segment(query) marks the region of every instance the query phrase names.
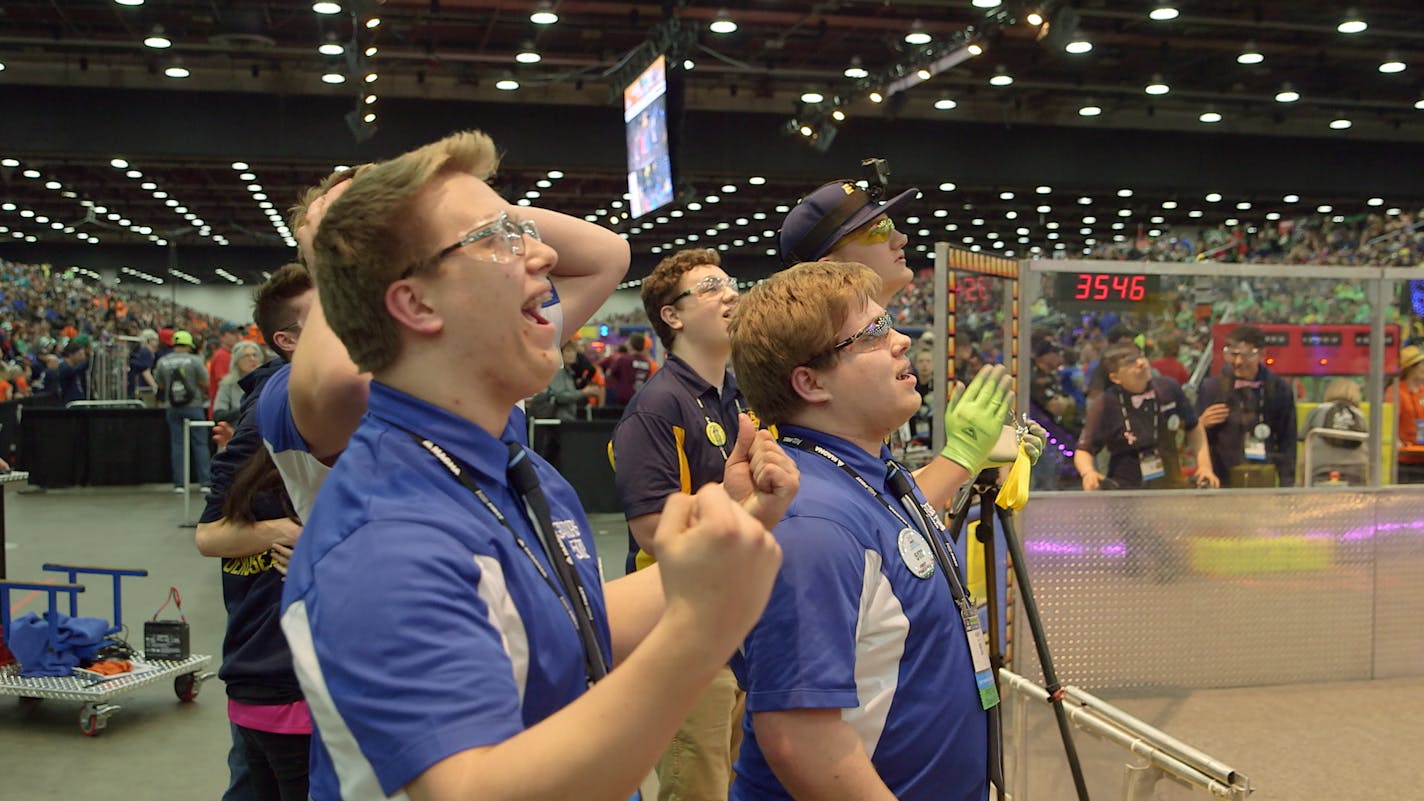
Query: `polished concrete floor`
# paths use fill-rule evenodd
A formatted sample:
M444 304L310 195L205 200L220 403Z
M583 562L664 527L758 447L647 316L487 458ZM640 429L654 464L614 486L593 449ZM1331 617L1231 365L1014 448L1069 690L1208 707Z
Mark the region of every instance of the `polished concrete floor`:
M1424 771L1417 758L1417 744L1424 739L1424 683L1424 678L1128 695L1098 694L1153 725L1224 761L1251 778L1259 801L1304 801L1359 798L1424 799ZM168 682L138 689L116 701L123 706L100 737L84 737L76 724L79 703L68 701L29 703L0 696L0 799L7 801L54 801L112 796L157 800L218 799L226 785L229 737L221 684L213 679L193 704L178 703ZM40 565L53 562L148 569L150 576L126 581L123 617L133 631L157 609L170 585L180 587L191 628L193 652L219 655L224 623L217 561L198 555L184 522L183 499L166 487L57 490L29 495L13 484L6 489L8 578L45 581ZM1051 718L1038 716L1028 753L1032 765L1028 799L1066 799L1074 797ZM1123 766L1130 759L1078 734L1093 798L1122 799ZM621 575L625 532L617 516L597 515L598 545L609 577ZM90 581L80 604L80 613L110 617L112 599L107 581ZM42 598L22 594L11 602L19 614L42 607ZM1163 782L1152 798L1202 798ZM189 517L196 515L200 498L193 494Z

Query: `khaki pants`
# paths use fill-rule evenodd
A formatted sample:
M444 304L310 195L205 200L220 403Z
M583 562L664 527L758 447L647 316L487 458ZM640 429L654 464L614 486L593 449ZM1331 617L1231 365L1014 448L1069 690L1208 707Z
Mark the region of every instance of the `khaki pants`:
M657 773L660 786L659 801L727 801L732 777L732 767L740 747L745 694L739 690L730 668L723 667L679 730L657 766Z

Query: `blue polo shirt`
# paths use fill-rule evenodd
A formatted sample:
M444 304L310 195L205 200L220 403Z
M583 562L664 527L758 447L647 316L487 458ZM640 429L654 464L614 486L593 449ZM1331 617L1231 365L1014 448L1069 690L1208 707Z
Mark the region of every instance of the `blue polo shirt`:
M896 798L906 801L983 800L987 795L987 714L981 707L965 632L943 575L916 578L899 553L898 536L905 525L836 465L820 456L787 445L785 449L800 469L800 489L786 516L773 532L783 551L783 563L765 612L733 661L733 669L747 694L743 739L730 798L734 801L791 799L761 752L751 720L752 713L802 709L841 709L841 718L857 732L879 775ZM876 458L844 439L784 424L778 431L828 448L895 505L895 497L887 484L887 447Z
M291 367L288 363L271 375L258 401L257 418L262 439L279 471L295 511L302 521L308 519L321 486L332 468L315 457L297 427L293 417L289 392ZM512 410L506 425L505 434L524 445L528 446L527 418L521 401Z
M692 493L708 482L719 482L723 479L726 457L734 447L738 431L738 413L745 405L731 372L725 372L721 394L681 359L670 354L661 369L652 376L627 406L613 434L612 447L617 492L627 520L661 511L668 495L678 491ZM627 567L629 573L652 562L651 557L642 551L630 534ZM719 426L726 440L720 447L712 442L709 423Z
M385 799L439 761L466 749L497 744L546 718L579 697L586 688L583 652L577 631L535 565L488 509L407 431L429 439L458 460L527 543L545 571L554 575L516 495L506 482L508 431L498 440L460 417L374 381L365 417L324 484L292 560L284 592L282 625L320 737L313 749L311 792L313 799ZM592 533L573 489L546 461L530 453L551 508L554 529L568 547L592 605L605 658L610 658L606 610Z

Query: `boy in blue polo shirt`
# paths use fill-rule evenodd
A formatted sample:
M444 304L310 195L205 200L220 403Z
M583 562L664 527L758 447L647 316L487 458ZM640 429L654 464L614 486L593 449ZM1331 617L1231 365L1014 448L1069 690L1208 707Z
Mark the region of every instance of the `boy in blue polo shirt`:
M290 566L282 621L322 744L311 769L313 798L377 799L403 792L413 799L482 798L625 799L633 792L686 712L760 612L779 564L779 551L766 529L716 486L668 500L658 534L660 566L603 587L589 527L570 486L506 428L513 404L545 387L559 363L557 326L541 314L558 253L540 241L539 227L485 184L497 160L488 136L467 131L371 168L330 204L312 245L325 317L358 370L371 374L367 413L322 487Z
M919 409L920 401L908 354L910 339L896 331L876 298L881 280L864 265L813 261L782 271L741 298L731 324L733 364L744 394L766 424L773 425L800 471L800 492L774 532L785 558L765 613L749 635L733 665L747 694L744 736L731 796L732 800L872 798L913 801L984 800L988 787L988 707L994 699L980 691L993 683L977 622L938 520L908 473L891 459L884 439ZM973 463L981 463L998 435L1012 396L986 371L956 400L954 436Z

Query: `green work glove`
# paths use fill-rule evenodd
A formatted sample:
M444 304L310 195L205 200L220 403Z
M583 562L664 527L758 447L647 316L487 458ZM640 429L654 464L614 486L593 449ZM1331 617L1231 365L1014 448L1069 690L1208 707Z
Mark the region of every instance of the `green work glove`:
M1027 421L1028 430L1023 434L1021 443L1029 458L1031 465L1037 463L1045 447L1047 431L1032 419Z
M1012 378L1002 364L983 367L966 389L957 384L945 408L945 444L940 454L973 473L977 472L998 440L1004 425L1006 410L1013 408Z

